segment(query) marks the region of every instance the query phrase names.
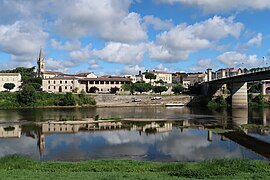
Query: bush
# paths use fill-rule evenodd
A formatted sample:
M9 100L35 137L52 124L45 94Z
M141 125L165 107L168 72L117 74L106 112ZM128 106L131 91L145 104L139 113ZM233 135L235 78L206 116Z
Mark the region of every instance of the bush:
M31 85L25 85L22 89L17 95L17 102L22 106L31 106L36 100L37 99L36 92L35 88Z
M60 100L59 105L62 106L72 106L76 105L76 102L74 97L72 93L68 92L67 92L64 97Z

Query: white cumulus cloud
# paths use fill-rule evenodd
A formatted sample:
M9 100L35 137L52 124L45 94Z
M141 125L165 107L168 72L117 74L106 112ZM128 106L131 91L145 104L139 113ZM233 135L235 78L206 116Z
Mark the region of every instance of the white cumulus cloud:
M207 12L215 12L237 10L253 9L257 10L270 9L270 1L268 0L236 0L238 1L232 0L155 0L155 2L160 3L168 3L170 4L179 3L191 6L195 6L200 8Z
M244 67L242 66L249 67L254 67L259 65L260 63L260 61L257 55L248 55L244 54L234 51L228 51L230 52L226 52L218 56L217 59L218 60L224 64L231 67Z

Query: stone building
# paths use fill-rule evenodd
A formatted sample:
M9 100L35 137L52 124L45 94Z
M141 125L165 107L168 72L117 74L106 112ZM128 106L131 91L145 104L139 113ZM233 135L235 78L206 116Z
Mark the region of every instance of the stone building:
M192 74L187 74L187 75L185 78L184 76L182 82L185 88L189 88L187 87L192 86L197 83L201 83L206 81L207 79L207 74L203 73L196 73Z
M162 80L165 84L172 84L172 75L173 74L162 71L156 70L147 70L144 72L142 74L140 70L139 73L139 74L131 78L133 82L140 81L145 81L145 83L150 83L150 80L152 85L158 85L160 84L155 82ZM152 73L157 77L154 79L148 79L145 77L146 73Z
M4 84L7 83L13 83L15 86L10 92L20 91L19 90L22 84L21 74L19 73L0 73L0 91L4 91L8 90L4 88Z

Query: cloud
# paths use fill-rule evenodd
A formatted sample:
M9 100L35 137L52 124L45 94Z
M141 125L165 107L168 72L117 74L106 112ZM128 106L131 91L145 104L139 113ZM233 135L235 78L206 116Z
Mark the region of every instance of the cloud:
M45 32L39 27L33 24L22 21L17 21L13 24L9 25L0 25L0 51L18 56L20 55L33 54L37 53L39 50L40 46L45 46L46 40L47 39L49 35Z
M260 64L260 60L258 59L257 55L248 55L236 52L237 51L228 51L230 52L226 52L218 56L217 59L218 60L224 64L228 66L235 67L244 67L242 66L249 67L254 67L259 65Z
M150 15L148 16L144 16L143 19L144 22L142 23L146 26L152 25L155 30L162 30L171 29L169 28L173 27L173 25L172 20L162 20L158 18L153 16L154 15Z
M137 65L128 65L130 66L125 66L120 72L120 74L125 75L136 75L140 72L138 71L143 71L141 72L145 71L145 67Z
M172 4L179 3L187 5L192 6L198 7L202 9L206 12L219 12L221 11L226 12L224 11L238 10L253 9L257 10L270 9L270 2L267 0L253 1L255 0L237 0L239 1L231 0L155 0L155 2L160 3L167 3Z
M67 41L63 43L58 41L54 39L51 39L51 46L56 49L59 50L64 50L71 51L76 50L80 48L81 44L79 41Z
M93 50L93 55L99 58L108 62L114 63L127 64L135 64L140 63L143 59L145 51L146 51L145 46L143 43L135 45L122 43L110 42L106 44L106 45L103 49L99 50Z
M197 36L201 38L204 38L218 40L223 39L230 35L237 39L240 35L244 27L243 23L238 22L234 22L235 18L234 16L231 16L227 18L223 18L219 16L214 16L213 18L209 18L208 20L197 23L193 25L187 27L188 30L192 32Z
M256 45L257 47L261 46L263 36L262 33L258 33L256 37L254 37L247 42L247 46L249 46Z
M139 14L132 12L130 14L128 9L131 3L131 0L101 0L97 1L81 0L75 1L70 1L63 3L66 6L61 6L57 12L58 17L55 22L55 27L58 32L63 36L75 38L82 37L89 35L94 35L106 40L110 41L125 42L125 43L130 42L139 41L147 39L147 35L141 25L141 18Z
M76 64L74 62L61 60L58 60L50 58L45 61L46 65L46 69L48 70L61 71L66 71L70 68L76 66Z
M209 58L205 59L199 59L196 64L196 65L189 68L190 71L195 72L205 72L207 68L213 68L214 65L213 64L212 60Z
M24 67L29 68L35 66L31 63L33 62L27 61L18 61L10 60L12 61L0 63L0 70L6 70L15 69L17 67Z
M164 67L164 65L162 64L160 64L156 66L155 69L158 70L166 72L170 72L172 71L168 68Z
M89 44L88 45L84 47L79 50L75 50L70 52L69 55L72 61L73 60L74 62L78 61L80 62L88 60L91 56L92 55L91 50L92 46L93 45Z
M218 16L214 16L214 17L204 21L191 25L184 24L180 24L172 28L168 31L165 31L157 35L156 42L149 43L149 57L153 59L160 60L166 62L174 62L180 60L184 60L188 58L191 53L201 50L209 48L214 48L216 43L220 40L227 38L229 35L237 39L245 26L241 23L234 21L234 17L223 18Z
M91 60L87 63L90 65L89 69L92 70L97 69L101 69L101 67L95 60Z

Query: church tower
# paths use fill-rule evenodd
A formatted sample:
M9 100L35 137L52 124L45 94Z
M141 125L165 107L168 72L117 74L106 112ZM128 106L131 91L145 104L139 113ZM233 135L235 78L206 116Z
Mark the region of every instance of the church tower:
M38 69L37 67L37 73L38 77L42 77L42 75L45 71L45 66L44 59L42 55L42 48L40 48L40 51L39 56L37 60L37 65Z

